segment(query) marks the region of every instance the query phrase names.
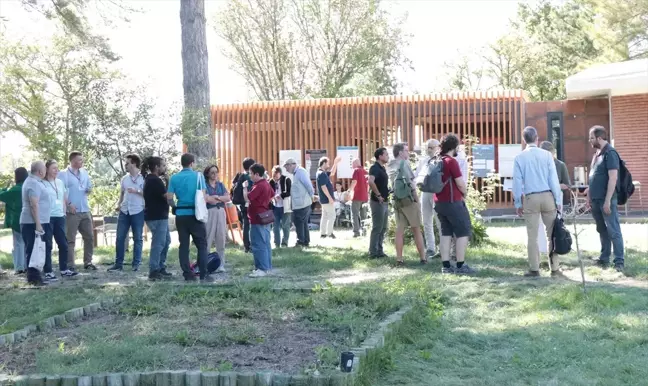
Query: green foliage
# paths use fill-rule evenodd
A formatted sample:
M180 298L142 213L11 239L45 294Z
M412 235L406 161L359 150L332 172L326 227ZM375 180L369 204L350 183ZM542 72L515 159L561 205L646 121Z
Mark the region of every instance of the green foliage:
M280 100L312 97L317 98L328 98L361 95L392 94L396 92L397 84L395 74L396 69L409 65L403 51L409 39L400 27L406 20L393 22L378 0L297 0L255 0L251 1L231 0L217 17L217 31L227 43L225 53L234 63L234 67L241 75L260 100Z
M94 186L92 194L89 195L89 204L94 214L102 216L109 216L114 214L116 209L119 198L120 190L118 184L111 184L108 186Z
M517 15L506 34L487 46L460 56L457 60L446 65L449 78L448 84L450 89L458 90L519 89L526 90L533 101L565 99L565 78L593 65L648 57L648 3L644 0L632 0L620 2L612 0L568 0L561 2L543 0L534 4L521 3Z

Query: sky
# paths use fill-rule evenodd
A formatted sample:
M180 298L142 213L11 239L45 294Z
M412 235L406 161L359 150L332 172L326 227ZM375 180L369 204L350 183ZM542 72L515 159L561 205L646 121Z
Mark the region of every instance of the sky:
M414 70L402 70L396 75L404 85L401 91L405 94L441 91L446 85L444 62L450 62L457 57L459 52L470 52L489 44L507 31L509 20L515 15L519 1L515 0L382 0L394 17L409 15L403 29L412 36L409 46L405 49L405 53L412 62ZM125 0L129 6L143 11L129 15L130 23L118 23L110 28L101 28L100 32L109 38L113 49L122 56L120 66L126 74L139 81L147 84L150 93L162 106L182 101L182 72L179 9L180 0ZM254 95L248 91L244 81L231 67L221 50L224 44L214 30L214 16L227 0L206 0L206 12L208 21L207 38L208 42L211 97L212 104L223 104L250 101ZM19 0L0 0L0 15L8 21L0 21L10 38L30 40L35 39L47 40L54 30L51 24L43 21L42 17L24 10ZM0 156L8 151L6 144L18 139L4 137L0 146ZM537 0L523 0L528 3Z

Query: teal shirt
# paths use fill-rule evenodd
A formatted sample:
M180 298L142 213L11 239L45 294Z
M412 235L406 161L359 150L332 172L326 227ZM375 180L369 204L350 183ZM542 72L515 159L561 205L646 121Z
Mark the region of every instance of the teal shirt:
M168 193L172 193L175 195L177 207L187 207L191 209L176 209L176 216L191 216L195 215L195 195L197 190L204 190L206 186L204 175L187 168L186 168L171 177L168 188Z
M47 192L50 196L51 203L50 212L50 217L55 218L65 217L65 205L64 200L67 191L63 182L59 179L55 179L54 181L45 180L45 184Z

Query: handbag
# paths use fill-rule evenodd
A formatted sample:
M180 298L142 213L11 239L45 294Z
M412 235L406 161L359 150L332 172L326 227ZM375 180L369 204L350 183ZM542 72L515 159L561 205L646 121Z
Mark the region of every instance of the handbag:
M43 232L35 232L35 237L34 244L30 258L29 268L33 268L39 271L43 270L45 263L46 248L45 243L42 239Z
M205 198L204 193L201 188L201 184L200 173L196 173L197 175L197 189L195 195L195 216L197 220L201 222L206 223L208 220L209 215Z
M259 221L262 225L268 225L274 223L275 219L273 210L268 210L257 214L257 217Z

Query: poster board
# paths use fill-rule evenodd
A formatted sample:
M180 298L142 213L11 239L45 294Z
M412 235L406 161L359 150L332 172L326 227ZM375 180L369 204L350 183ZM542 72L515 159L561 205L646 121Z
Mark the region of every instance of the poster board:
M337 178L352 178L353 174L353 168L352 164L354 159L359 157L359 146L337 146L337 157L341 157L341 160L337 167Z
M472 146L472 154L473 172L475 177L479 177L483 178L488 176L488 174L494 172L495 166L495 149L494 145L490 144L476 145Z
M286 160L290 158L295 159L298 165L302 167L301 150L279 150L279 165L281 165L283 174L292 177L292 174L288 173L283 166Z
M515 157L520 154L523 150L521 144L498 144L498 170L500 177L507 178L513 177L514 163Z
M319 167L319 163L320 159L327 156L327 149L309 149L305 151L305 168L309 173L311 180L316 179L316 175Z

